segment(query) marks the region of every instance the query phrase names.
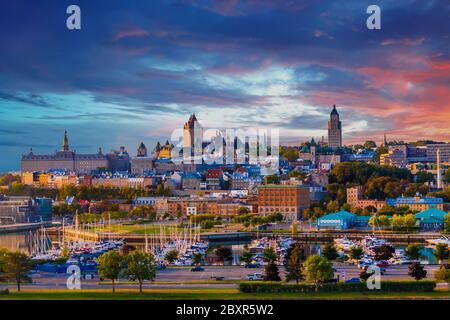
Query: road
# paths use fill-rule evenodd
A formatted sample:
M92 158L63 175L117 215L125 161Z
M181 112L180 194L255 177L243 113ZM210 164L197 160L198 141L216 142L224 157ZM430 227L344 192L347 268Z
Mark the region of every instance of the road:
M158 272L154 283L145 283L143 288L156 288L160 289L167 288L236 288L237 284L235 283L216 281L211 277L224 277L224 280L246 280L246 275L258 272L263 273L263 268L256 268L248 269L241 266L213 266L206 267L204 272L192 272L187 268L169 268ZM65 274L42 273L33 273L31 284L23 284L23 289L40 289L44 290L67 289L66 283L69 275ZM391 280L412 280L408 273L408 265L394 265L386 268L386 274L380 279ZM361 271L356 266L340 263L335 263L336 275L339 275L342 280L342 273L345 272L345 278L359 277ZM98 275L93 280L81 280L81 285L83 289L104 289L109 287L99 283ZM438 269L438 265L428 265L424 268L428 273L428 278L433 279L434 270ZM118 285L122 288L136 288L136 284L123 284ZM280 274L284 279L285 267L280 267ZM15 289L15 285L8 285L9 288ZM206 283L199 283L204 280Z

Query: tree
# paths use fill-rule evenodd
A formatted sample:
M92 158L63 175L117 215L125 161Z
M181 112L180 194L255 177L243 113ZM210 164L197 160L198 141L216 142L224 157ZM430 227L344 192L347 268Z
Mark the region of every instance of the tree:
M299 258L301 261L305 261L305 251L303 247L302 243L298 242L294 242L296 243L291 244L287 250L285 257L284 265L287 266L289 262L291 255L291 254L295 248L298 248L300 256Z
M304 273L303 260L304 256L303 249L299 243L296 243L290 253L288 264L287 268L286 281L295 280L297 284L301 281L305 279Z
M216 254L220 262L221 261L224 265L225 261L231 260L232 256L232 252L230 248L228 247L218 247L215 251Z
M408 274L416 280L418 281L424 278L426 278L427 272L428 271L424 270L424 266L419 263L414 263L409 266L409 270Z
M331 201L327 204L326 211L329 213L335 212L339 211L340 207L340 206L338 201Z
M448 214L444 217L444 231L448 233L450 233L450 213Z
M265 184L279 184L280 182L280 177L278 175L274 174L275 175L271 175L267 176L264 178Z
M420 170L422 171L417 172L416 175L416 182L421 184L429 182L428 183L435 181L434 180L434 176L433 174L426 171Z
M5 248L0 248L0 281L3 281L2 277L3 271L4 266L6 257L8 253L8 250Z
M244 262L247 265L251 263L253 259L253 254L251 253L247 250L245 250L240 257L240 260Z
M197 252L193 254L192 259L192 263L195 265L197 265L201 263L203 258L202 254Z
M156 267L153 255L148 253L141 252L136 250L130 253L127 257L127 262L128 264L127 269L127 273L129 277L132 281L139 281L139 292L142 293L142 285L144 280L153 281L156 275Z
M298 224L299 224L297 220L294 220L291 225L290 228L291 233L292 235L296 235L298 232Z
M450 288L450 269L449 269L444 266L440 266L440 268L439 269L435 271L434 276L437 281L447 282Z
M350 250L350 258L355 260L359 260L362 256L364 253L364 252L363 248L359 247L351 247Z
M158 185L156 189L156 195L159 196L169 196L171 195L171 191L170 188L165 188L165 187L163 183L158 184Z
M417 260L419 259L421 255L420 250L421 250L421 246L416 244L411 244L410 246L409 244L405 250L405 255L411 260Z
M14 280L17 285L17 290L20 292L21 287L20 286L23 280L28 280L29 278L28 274L29 274L32 268L32 264L31 264L30 260L26 254L19 252L7 252L3 259L3 272L6 279Z
M272 247L268 247L263 250L263 260L267 262L277 261L277 256L275 251Z
M450 252L447 244L443 243L438 243L440 244L437 244L433 253L436 258L439 262L440 263L444 263L442 262L449 258Z
M337 250L335 246L330 244L328 244L324 246L321 253L322 255L323 256L330 261L336 260L338 256L338 254Z
M281 281L281 279L279 273L278 267L274 261L271 261L266 265L265 270L265 280L268 281Z
M308 257L305 263L306 273L307 279L313 282L316 287L317 292L319 283L326 282L334 277L333 264L327 259L318 255L312 255Z
M365 149L370 149L377 148L377 146L375 142L371 140L366 140L368 141L365 141L364 145L363 145Z
M395 214L394 215L391 220L391 224L394 230L402 229L403 228L405 224L404 223L404 218L402 216Z
M119 275L123 268L124 258L115 250L107 252L98 257L97 261L99 265L98 266L98 270L100 277L112 280L113 294L115 291L115 280L119 278Z
M385 154L389 152L389 150L387 146L382 146L378 147L376 151L374 157L374 159L378 164L380 160L380 155L383 154Z
M449 183L450 183L450 168L446 170L443 178L444 182Z
M178 251L175 249L168 251L165 256L165 261L166 259L169 263L170 264L177 260L178 258Z
M393 255L395 251L395 250L392 246L384 244L383 245L375 247L373 250L375 254L374 258L376 261L385 260L389 260Z
M414 227L416 223L416 219L414 215L412 214L406 214L408 215L404 216L404 227L405 227L407 231L409 231Z
M368 269L364 269L360 274L359 276L362 281L366 282L370 277L372 275L376 272L374 271L371 273L367 272Z
M298 159L299 155L299 151L296 149L292 148L288 148L282 147L280 150L280 155L287 159L290 162L292 162Z
M302 180L306 178L307 176L305 172L296 170L295 169L291 171L288 174L288 178L298 178Z
M60 257L63 258L69 258L70 254L70 251L69 247L65 246L63 246L60 251Z
M246 214L250 213L250 210L246 207L239 207L237 211L237 212L239 215Z

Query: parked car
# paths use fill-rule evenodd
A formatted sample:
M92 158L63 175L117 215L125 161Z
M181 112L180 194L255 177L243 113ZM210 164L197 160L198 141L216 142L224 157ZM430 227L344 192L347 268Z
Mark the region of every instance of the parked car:
M262 266L258 263L249 263L251 264L247 264L246 263L245 268L259 268Z
M247 280L262 280L264 279L262 273L253 273L255 274L251 274L247 275Z
M380 271L380 274L383 275L386 273L386 269L381 267L379 267ZM367 272L367 271L369 267L370 266L366 266L362 268L363 270Z
M383 260L376 262L375 265L381 268L385 268L389 266L389 263L386 261Z
M358 266L359 269L365 269L369 266L373 264L370 262L364 261L360 261L357 266Z
M156 268L158 270L162 270L166 269L166 265L164 264L158 264Z
M204 268L198 266L198 267L191 268L190 271L193 272L200 272L204 271Z

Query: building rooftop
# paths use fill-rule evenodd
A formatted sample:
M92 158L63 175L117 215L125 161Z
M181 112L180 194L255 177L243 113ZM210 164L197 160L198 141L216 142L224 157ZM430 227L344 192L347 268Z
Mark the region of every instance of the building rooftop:
M436 218L443 219L448 213L442 210L440 210L436 208L431 208L426 210L425 210L415 215L416 219L423 219Z
M269 184L265 185L261 185L257 187L259 188L263 188L261 189L270 188L271 188L290 189L288 188L293 189L298 188L296 189L304 188L308 188L309 190L309 186L307 185L284 185L272 184Z

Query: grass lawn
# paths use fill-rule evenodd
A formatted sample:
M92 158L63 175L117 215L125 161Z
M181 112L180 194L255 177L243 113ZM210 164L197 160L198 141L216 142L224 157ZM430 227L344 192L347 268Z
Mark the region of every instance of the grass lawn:
M145 289L143 294L139 294L137 290L120 289L114 294L109 290L103 289L101 290L90 290L72 291L68 290L60 291L42 290L44 291L32 290L27 290L19 293L14 291L9 294L0 295L0 299L10 299L14 300L18 299L33 300L109 300L116 299L125 300L148 299L152 300L157 299L180 299L184 300L193 299L193 300L202 299L240 300L244 299L329 299L336 300L359 299L365 300L378 299L450 299L450 291L438 291L427 293L422 292L418 293L384 293L380 292L360 293L309 293L255 294L242 293L235 289Z
M91 228L91 231L104 232L109 232L109 231L120 234L138 234L143 235L146 233L149 235L156 234L160 234L162 229L164 233L168 234L172 232L182 233L183 229L177 226L171 225L163 225L160 229L160 225L148 224L146 226L143 224L112 224L111 227L107 226L104 228Z
M182 234L185 230L177 225L162 225L161 229L160 226L155 224L147 224L146 226L143 224L112 224L110 227L106 226L103 228L98 227L96 228L91 227L90 230L92 232L111 232L119 234L131 234L142 235L146 234L151 235L156 234L160 234L162 230L166 235L170 234L174 232ZM215 230L214 228L208 229L204 229L200 229L200 233L214 232Z

